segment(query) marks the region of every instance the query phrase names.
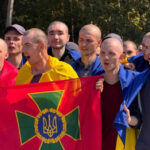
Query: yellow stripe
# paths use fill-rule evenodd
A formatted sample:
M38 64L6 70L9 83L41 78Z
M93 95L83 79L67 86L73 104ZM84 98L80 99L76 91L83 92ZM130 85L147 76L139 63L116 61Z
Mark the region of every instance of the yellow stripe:
M127 127L126 132L126 137L125 148L119 136L117 137L116 150L135 150L135 146L137 137L138 133L137 135L138 131L139 130L132 128L128 129Z

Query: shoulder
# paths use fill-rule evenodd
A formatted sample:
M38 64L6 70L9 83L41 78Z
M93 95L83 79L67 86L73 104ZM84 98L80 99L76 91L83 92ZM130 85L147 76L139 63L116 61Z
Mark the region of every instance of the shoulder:
M75 61L76 60L80 58L81 57L81 53L75 50L69 49L71 48L66 47L66 51L67 49L68 51L72 57L72 59L73 57Z
M18 72L17 68L8 62L6 61L4 61L4 65L2 71L0 75L0 78L3 80L0 80L0 85L5 86L10 86L15 84L16 78Z
M28 61L21 67L21 68L18 73L16 81L16 84L22 84L26 83L26 81L30 79L33 75L31 69L31 67Z
M133 63L137 61L141 61L144 60L144 55L141 53L139 54L138 55L127 58L128 62Z
M7 70L8 75L9 74L17 74L18 73L18 69L13 65L7 61L4 61L4 69Z
M50 66L51 70L54 69L52 70L59 74L61 74L69 78L74 78L78 77L76 73L72 67L72 66L62 61L60 61L56 58L50 56L49 59Z

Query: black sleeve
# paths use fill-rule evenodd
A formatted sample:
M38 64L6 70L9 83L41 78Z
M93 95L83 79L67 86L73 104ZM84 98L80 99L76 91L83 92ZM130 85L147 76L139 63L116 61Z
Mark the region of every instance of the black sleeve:
M131 117L132 116L135 116L138 120L138 124L135 126L131 126L131 127L139 129L141 127L142 121L141 111L139 105L138 100L138 96L136 96L136 97L132 103L129 108L130 112Z

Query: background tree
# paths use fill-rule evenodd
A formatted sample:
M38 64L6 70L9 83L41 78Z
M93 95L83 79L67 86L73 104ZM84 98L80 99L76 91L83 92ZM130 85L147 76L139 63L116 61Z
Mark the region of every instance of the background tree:
M141 0L143 1L137 0L41 0L36 0L32 1L26 0L15 0L14 6L13 17L13 23L18 23L22 25L27 29L33 27L37 27L42 29L47 33L47 28L50 22L56 20L60 20L65 22L69 27L71 36L71 40L75 40L77 43L78 33L81 27L86 24L91 23L98 25L102 30L103 37L107 34L112 32L121 35L124 40L130 39L136 42L136 43L140 43L144 33L148 32L150 28L150 14L149 9L150 5L149 0ZM7 0L1 0L2 5L0 5L1 11L0 32L1 37L3 34L6 11L5 7L7 6L6 3Z

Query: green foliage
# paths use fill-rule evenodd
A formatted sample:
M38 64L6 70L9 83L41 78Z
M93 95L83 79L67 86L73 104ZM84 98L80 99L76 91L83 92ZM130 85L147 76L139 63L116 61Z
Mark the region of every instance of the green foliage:
M92 23L98 25L101 29L104 36L109 33L113 32L121 35L124 40L130 39L140 44L142 38L145 33L149 31L150 27L150 14L149 10L150 6L149 0L141 0L143 1L137 0L33 0L35 1L29 0L15 0L14 6L13 19L13 23L18 23L22 25L27 29L33 27L37 27L42 29L47 33L47 28L50 22L56 20L60 20L65 22L69 27L71 36L71 40L75 40L77 42L78 37L78 33L81 27L86 24ZM0 15L2 19L0 21L0 26L2 32L5 22L6 11L4 11L6 7L6 1L2 0L4 4L0 5L2 13Z

